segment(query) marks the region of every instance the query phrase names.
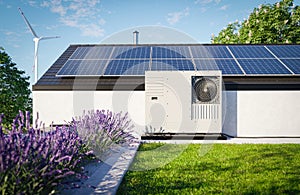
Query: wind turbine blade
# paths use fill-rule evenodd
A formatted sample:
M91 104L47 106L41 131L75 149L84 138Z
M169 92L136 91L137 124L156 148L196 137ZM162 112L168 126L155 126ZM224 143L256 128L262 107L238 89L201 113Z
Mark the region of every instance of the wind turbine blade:
M25 22L30 30L34 37L38 38L37 34L35 32L29 22L20 8L19 9L19 10L21 14L24 19Z
M59 36L48 36L46 37L41 37L40 40L52 39L59 38L61 37Z

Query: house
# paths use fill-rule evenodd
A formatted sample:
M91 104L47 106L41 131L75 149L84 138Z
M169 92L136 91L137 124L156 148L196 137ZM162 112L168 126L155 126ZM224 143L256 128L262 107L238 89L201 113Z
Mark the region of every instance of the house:
M234 137L300 137L300 45L233 45L169 44L147 44L105 45L101 44L87 45L77 45L69 45L65 51L37 82L33 87L33 113L38 112L41 120L48 126L52 123L57 125L64 124L75 116L82 116L83 110L100 109L107 109L117 112L127 112L134 123L136 129L141 134L149 124L145 124L145 71L203 71L220 70L222 74L223 87L222 96L222 133Z

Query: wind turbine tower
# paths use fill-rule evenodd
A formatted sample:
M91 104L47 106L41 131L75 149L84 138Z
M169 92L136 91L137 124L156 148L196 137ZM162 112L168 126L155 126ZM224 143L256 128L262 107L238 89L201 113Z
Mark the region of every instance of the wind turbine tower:
M34 45L34 59L35 79L35 83L37 82L38 78L38 51L39 41L48 39L61 38L58 36L43 36L39 37L33 29L29 22L20 8L19 9L19 10L26 24L30 30L34 38L33 37Z

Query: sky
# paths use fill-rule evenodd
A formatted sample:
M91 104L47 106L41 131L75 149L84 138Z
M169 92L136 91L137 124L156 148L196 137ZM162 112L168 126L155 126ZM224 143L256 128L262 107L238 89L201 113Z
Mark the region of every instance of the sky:
M40 41L39 52L39 78L71 44L132 43L132 33L135 29L139 31L139 43L182 43L186 42L201 43L210 43L211 34L217 35L229 22L242 21L247 18L254 8L262 4L274 4L279 0L214 0L41 0L37 1L31 0L0 0L0 44L11 57L12 61L16 63L18 68L24 70L29 77L32 85L34 81L33 63L34 49L33 37L19 12L18 8L20 7L31 24L38 36L61 36L57 39L46 40ZM300 5L300 0L294 0L295 4Z

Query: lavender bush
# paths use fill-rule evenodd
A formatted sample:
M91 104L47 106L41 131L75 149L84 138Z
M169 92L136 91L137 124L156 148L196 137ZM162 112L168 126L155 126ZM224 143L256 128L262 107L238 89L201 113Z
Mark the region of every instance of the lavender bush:
M123 115L122 112L114 114L110 111L100 110L90 111L87 113L84 112L83 116L73 119L73 123L76 128L81 139L86 143L88 147L92 149L94 154L99 158L102 159L106 157L108 153L109 153L118 146L127 143L129 143L136 140L132 135L133 124L131 126L131 122L128 117L128 113Z
M55 192L54 188L63 177L75 174L74 170L84 156L84 145L74 127L58 127L48 132L44 132L39 128L33 129L35 128L30 127L30 115L27 111L25 118L21 111L12 124L12 129L6 134L3 133L2 125L0 125L0 184L1 182L0 190L1 194L32 194L51 193ZM2 114L0 117L0 124L1 124L3 116Z
M55 193L56 186L60 184L65 178L71 175L82 176L80 166L83 160L96 154L98 158L103 156L113 149L116 144L123 144L136 140L131 134L132 126L127 114L123 115L120 113L114 114L109 111L91 111L81 117L75 118L69 126L57 127L47 132L39 126L37 120L35 128L30 126L30 113L26 112L25 117L21 111L9 129L3 127L2 123L3 115L0 115L0 194L48 194Z

